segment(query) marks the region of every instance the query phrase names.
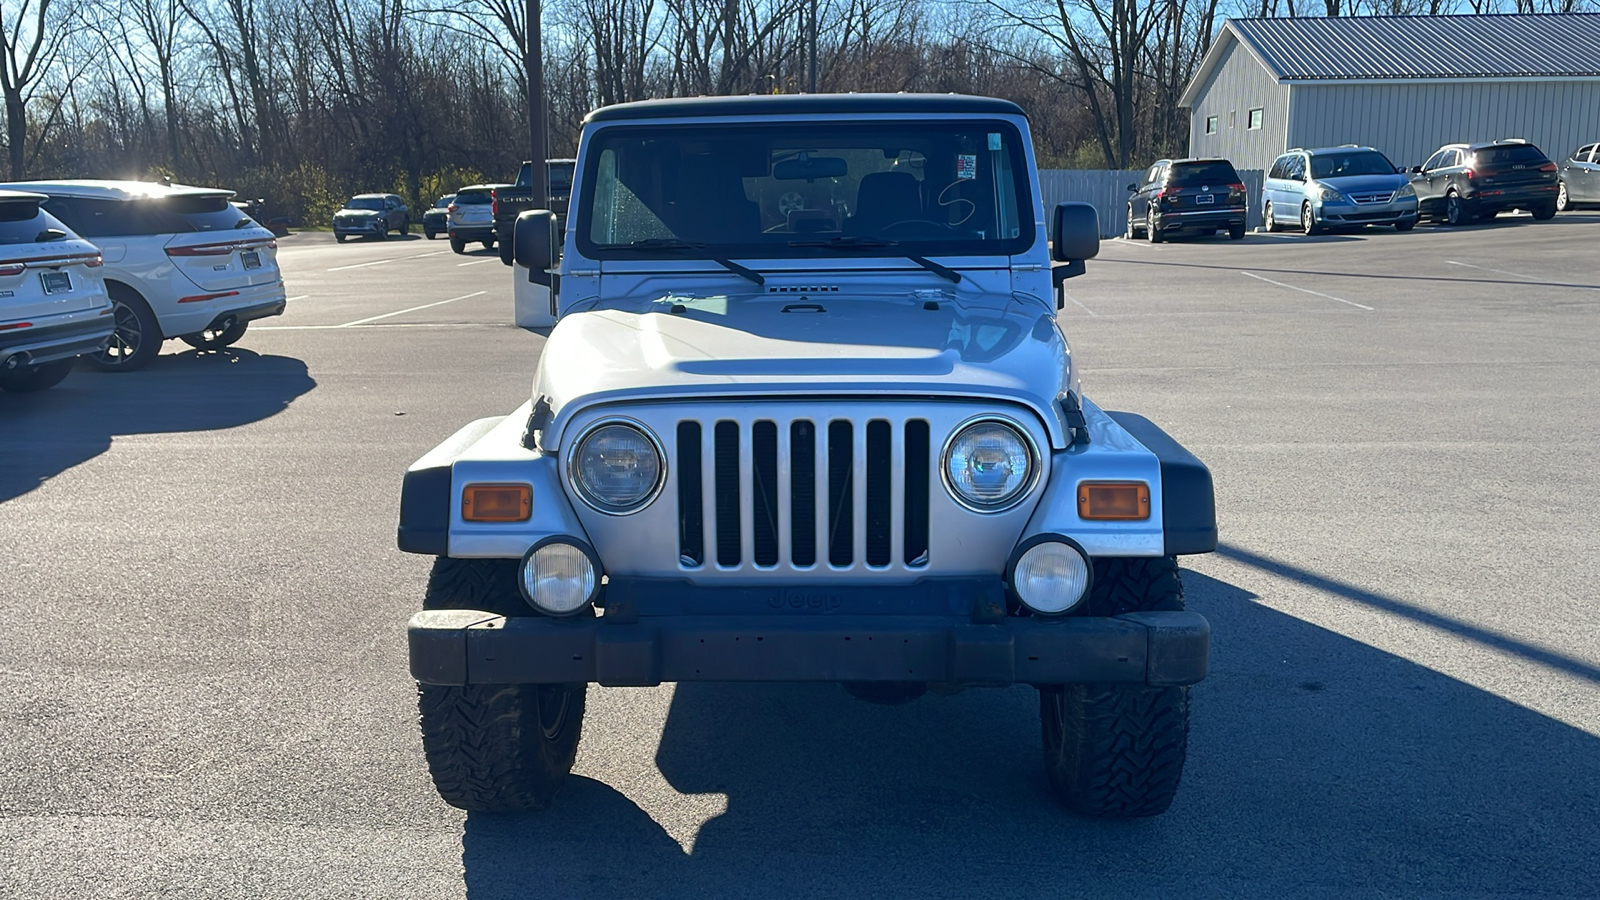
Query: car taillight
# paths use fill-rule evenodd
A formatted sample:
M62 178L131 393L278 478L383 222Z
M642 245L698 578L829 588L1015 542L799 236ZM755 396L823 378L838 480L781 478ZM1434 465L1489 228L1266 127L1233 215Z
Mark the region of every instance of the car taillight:
M451 203L447 208L447 213L452 213L457 210L457 206L455 203Z
M103 257L99 255L94 256L83 259L83 264L87 267L91 268L100 267L103 265Z
M1539 171L1544 172L1554 172L1558 171L1558 167L1552 162L1547 162L1547 163L1539 167Z
M498 198L497 191L491 191L491 215L498 216Z
M188 257L221 256L230 255L235 248L232 244L214 245L207 245L180 247L169 247L165 249L166 254L172 257Z
M11 276L21 274L25 269L25 264L17 263L0 265L0 276Z
M1466 168L1463 173L1465 178L1469 181L1475 180L1476 175L1475 171L1470 168Z
M1231 193L1236 193L1242 197L1246 195L1247 191L1246 185L1242 183L1233 183L1228 186Z

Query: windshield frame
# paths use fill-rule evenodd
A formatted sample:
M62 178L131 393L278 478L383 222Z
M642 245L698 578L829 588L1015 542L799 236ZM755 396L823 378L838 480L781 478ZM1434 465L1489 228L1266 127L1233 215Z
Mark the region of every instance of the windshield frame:
M666 123L637 121L599 126L586 134L576 177L581 187L573 205L574 236L580 255L592 260L670 260L701 259L808 260L822 258L906 258L908 253L923 257L1012 257L1027 253L1037 243L1039 226L1026 131L1015 122L1002 117L986 116L929 118L910 116L870 117L834 116L813 118L792 118L779 122L746 120L719 121L706 119ZM806 246L825 234L775 232L773 243L713 244L670 249L598 244L592 240L600 162L607 140L642 135L654 136L676 131L692 135L712 130L719 134L743 132L768 136L776 130L814 131L859 129L868 131L892 128L947 128L953 132L1002 132L1013 184L1018 236L978 241L967 239L940 241L910 238L856 246Z

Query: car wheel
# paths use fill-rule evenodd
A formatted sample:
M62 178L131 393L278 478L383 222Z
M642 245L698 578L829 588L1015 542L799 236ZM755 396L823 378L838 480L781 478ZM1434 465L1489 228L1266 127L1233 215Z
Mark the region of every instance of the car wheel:
M0 370L0 390L19 393L40 391L54 386L62 381L70 372L75 361L74 357L37 365L22 366L9 370Z
M1567 211L1570 207L1570 199L1566 183L1562 182L1559 184L1555 207L1557 211Z
M461 686L418 685L419 719L425 756L438 793L449 805L481 812L514 812L545 808L562 787L573 764L581 732L587 684L573 684L472 684ZM508 560L440 558L435 561L424 602L424 609L475 609L508 616L533 616L517 587L517 561Z
M437 232L430 230L425 229L424 233L427 240L434 240L437 236Z
M1472 217L1466 203L1456 192L1452 191L1447 195L1445 205L1445 223L1451 226L1459 226L1467 224Z
M487 250L491 250L494 249L496 242L494 238L488 238L481 241L482 247Z
M514 265L514 248L512 242L502 239L499 242L499 254L501 262L508 267Z
M375 232L374 237L381 242L387 240L388 234L388 229L386 223Z
M1262 219L1265 230L1270 233L1274 233L1279 231L1280 227L1276 221L1273 211L1273 206L1270 200L1266 200L1263 205Z
M192 347L201 350L211 350L220 349L237 343L246 333L248 322L236 322L225 329L208 329L198 332L179 336L180 340Z
M1117 818L1145 817L1164 813L1175 796L1185 762L1188 730L1188 687L1065 684L1040 686L1041 730L1046 769L1056 794L1071 810L1090 815ZM1182 587L1175 557L1146 559L1097 559L1088 606L1090 616L1113 616L1128 612L1183 609Z
M1407 232L1412 230L1418 222L1415 220L1408 220L1404 221L1396 222L1394 226L1397 232Z
M1127 221L1124 238L1128 240L1133 240L1137 238L1137 227L1135 222L1132 204L1130 202L1127 207Z
M1316 221L1314 212L1311 205L1308 200L1302 204L1301 214L1300 218L1301 230L1306 235L1316 235L1321 233L1322 229Z
M400 228L400 235L403 237L409 235L409 230L410 224L409 219L404 219Z
M1153 211L1147 211L1146 235L1149 242L1154 243L1161 243L1164 239L1164 235L1159 227L1155 223Z
M465 241L461 238L455 235L451 235L449 239L451 247L455 254L465 254Z
M1237 241L1243 240L1246 234L1246 227L1243 223L1229 227L1228 232L1229 239Z
M336 242L341 244L345 242L347 238L347 236L343 234L337 234L336 232L335 236Z
M1534 207L1531 211L1533 218L1538 221L1545 221L1553 218L1557 211L1557 203L1547 203Z
M163 339L158 321L143 298L130 288L119 284L108 284L107 291L113 303L114 331L105 348L84 358L94 367L103 371L131 371L147 365L158 353Z

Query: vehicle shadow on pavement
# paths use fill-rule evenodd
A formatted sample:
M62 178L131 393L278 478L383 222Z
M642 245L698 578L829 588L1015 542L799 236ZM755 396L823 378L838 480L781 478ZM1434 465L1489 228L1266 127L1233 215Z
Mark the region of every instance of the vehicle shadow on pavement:
M1185 571L1190 606L1210 618L1214 631L1212 675L1194 690L1190 754L1178 800L1166 816L1134 822L1096 821L1069 814L1050 796L1040 760L1036 692L1026 687L927 697L897 708L867 705L828 685L678 685L656 758L660 771L681 794L725 794L727 811L700 827L687 853L633 801L600 782L575 777L550 811L510 818L470 815L462 844L467 895L475 900L521 897L986 896L1488 896L1532 891L1551 896L1591 897L1600 863L1589 849L1600 845L1600 738L1403 659L1270 609L1241 587Z
M80 363L65 381L53 388L32 394L0 394L0 504L30 492L45 481L106 452L115 436L217 430L235 427L271 417L317 386L302 360L231 347L220 351L169 353L158 356L145 369L124 373L101 373Z

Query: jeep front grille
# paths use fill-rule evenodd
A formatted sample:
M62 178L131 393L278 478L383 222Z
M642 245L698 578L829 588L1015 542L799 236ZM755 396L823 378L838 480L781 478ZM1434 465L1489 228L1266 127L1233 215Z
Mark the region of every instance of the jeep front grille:
M819 548L832 568L848 568L860 561L870 568L888 568L898 558L909 569L929 564L929 498L933 465L929 423L923 419L870 418L864 424L850 419L780 421L762 418L748 423L729 419L712 422L708 449L701 421L680 421L676 429L677 512L680 565L695 569L708 563L706 547L712 547L711 561L723 569L739 567L748 559L757 568L776 568L781 562L803 569L818 564Z

